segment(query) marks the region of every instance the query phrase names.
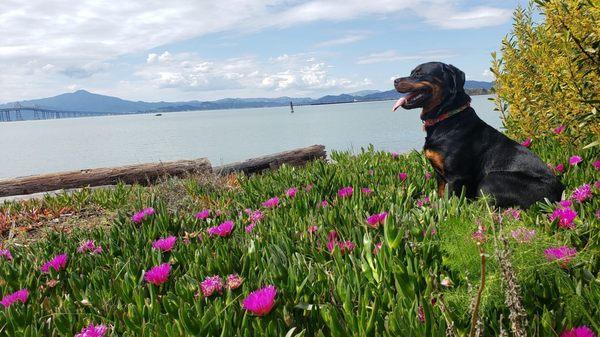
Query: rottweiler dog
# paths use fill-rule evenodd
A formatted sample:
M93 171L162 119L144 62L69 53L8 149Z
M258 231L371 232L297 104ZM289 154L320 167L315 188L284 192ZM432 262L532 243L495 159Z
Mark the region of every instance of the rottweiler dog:
M439 195L444 195L447 183L449 192L460 195L463 191L468 198L475 198L484 194L492 196L497 207L519 206L524 209L545 198L553 202L560 200L564 187L544 162L527 148L512 140L480 119L470 106L471 98L464 92L465 74L454 66L438 62L429 62L417 66L408 77L397 78L393 83L398 92L406 94L397 101L392 110L402 107L406 109L422 108L421 118L426 132L424 153L435 170Z

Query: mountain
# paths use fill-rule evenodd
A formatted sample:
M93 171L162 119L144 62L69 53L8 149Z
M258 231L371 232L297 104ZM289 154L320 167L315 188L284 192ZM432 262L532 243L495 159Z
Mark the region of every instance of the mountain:
M67 111L106 113L166 112L175 111L209 110L222 109L270 107L289 105L291 101L296 105L327 104L367 101L392 100L399 98L400 94L394 90L385 91L373 90L358 91L350 94L328 95L315 99L304 97L252 98L228 98L212 101L200 101L196 100L184 102L155 102L131 101L109 96L96 94L83 90L79 90L72 93L67 93L52 97L18 102L25 107L32 107L36 106L43 109ZM491 82L473 81L466 81L465 86L469 94L487 94L492 86ZM0 108L14 107L15 103L0 104Z

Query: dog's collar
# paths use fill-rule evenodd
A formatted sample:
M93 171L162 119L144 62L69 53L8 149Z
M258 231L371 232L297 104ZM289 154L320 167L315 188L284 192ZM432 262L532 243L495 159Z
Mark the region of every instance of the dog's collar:
M444 113L437 117L432 119L428 119L423 121L423 129L425 130L429 127L434 125L440 122L461 112L467 108L470 107L470 102L469 102L464 105L455 109L449 111Z

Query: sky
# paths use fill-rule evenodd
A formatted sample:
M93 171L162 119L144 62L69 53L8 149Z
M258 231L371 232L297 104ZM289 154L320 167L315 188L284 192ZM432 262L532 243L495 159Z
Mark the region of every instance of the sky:
M1 0L0 5L0 103L52 96L81 89L131 100L160 101L212 100L228 97L318 97L328 94L349 93L368 89L391 90L393 78L407 74L418 64L429 61L440 61L453 64L464 71L468 79L491 81L490 53L499 49L501 39L510 31L512 14L520 0L477 1L405 0L145 0L115 1L111 0Z

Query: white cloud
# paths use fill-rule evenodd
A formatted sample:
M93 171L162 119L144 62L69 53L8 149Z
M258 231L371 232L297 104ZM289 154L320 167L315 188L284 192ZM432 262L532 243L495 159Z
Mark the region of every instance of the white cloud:
M360 32L358 33L353 33L345 35L341 37L329 40L323 41L314 45L315 48L320 48L336 46L354 43L366 39L370 34L366 32Z
M189 53L183 53L173 54L165 52L169 57L161 58L150 54L147 59L152 60L139 68L136 75L162 89L169 88L176 88L186 91L196 91L229 90L241 88L260 88L266 90L274 90L280 92L300 92L305 93L316 92L326 89L346 89L366 86L372 83L369 79L351 79L334 76L330 73L331 66L313 57L308 57L304 54L289 55L285 54L263 61L252 57L221 60L206 60L195 54Z
M491 72L489 68L486 68L482 73L483 78L487 80L494 80L494 76L492 72Z
M365 56L359 57L356 63L359 64L372 64L386 62L393 62L411 60L442 60L450 58L457 56L458 55L450 51L440 50L425 51L417 53L411 54L401 54L394 50L383 51L385 52L373 53Z

